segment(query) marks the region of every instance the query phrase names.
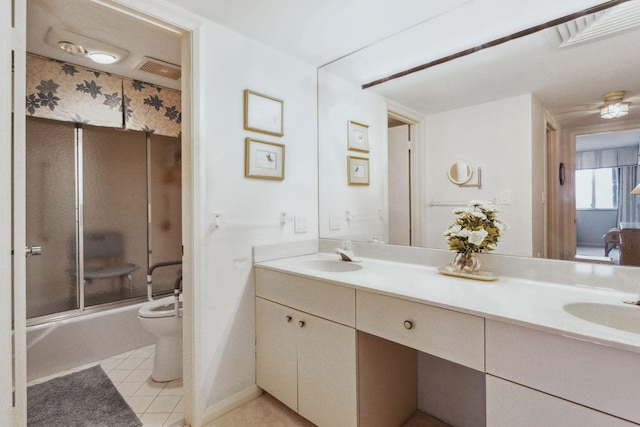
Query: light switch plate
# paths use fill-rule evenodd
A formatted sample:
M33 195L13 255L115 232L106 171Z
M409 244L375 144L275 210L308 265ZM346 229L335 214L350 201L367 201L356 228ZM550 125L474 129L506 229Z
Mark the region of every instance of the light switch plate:
M329 222L329 230L340 230L341 228L341 217L336 215L330 215Z
M306 217L300 216L295 216L294 219L294 232L297 233L305 233L308 231L307 228L307 221Z

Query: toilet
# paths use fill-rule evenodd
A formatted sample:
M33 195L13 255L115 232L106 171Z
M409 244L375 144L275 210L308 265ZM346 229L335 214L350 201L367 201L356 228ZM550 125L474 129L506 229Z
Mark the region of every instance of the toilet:
M146 303L139 309L138 314L142 327L156 337L154 364L151 379L157 382L166 382L177 379L182 378L182 300L180 296L179 311L181 316L175 317L175 296L168 296Z

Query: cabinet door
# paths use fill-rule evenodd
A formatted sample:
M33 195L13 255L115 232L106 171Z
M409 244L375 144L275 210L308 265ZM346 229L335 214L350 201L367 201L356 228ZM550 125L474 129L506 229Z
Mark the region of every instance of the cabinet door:
M292 309L260 298L256 298L256 381L257 385L285 404L293 410L297 412L297 355L295 319L298 312Z
M295 325L298 329L298 413L320 427L357 426L356 353L356 333L354 329L307 314L300 313ZM305 322L302 326L297 322Z

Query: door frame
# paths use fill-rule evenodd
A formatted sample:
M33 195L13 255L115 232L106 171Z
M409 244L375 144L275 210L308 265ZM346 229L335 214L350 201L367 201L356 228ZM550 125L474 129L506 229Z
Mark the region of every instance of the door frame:
M426 150L425 141L424 115L398 103L387 99L387 115L397 118L409 124L411 131L411 147L412 145L410 160L410 183L411 189L410 193L411 219L411 240L412 246L424 247L426 243L426 234L425 236L426 224L425 213L426 203L424 195L426 190L425 181Z
M17 256L0 258L0 272L4 287L13 285L13 290L7 289L0 298L4 308L0 316L9 316L13 306L14 330L9 327L0 327L1 348L10 350L0 352L0 377L1 381L0 390L15 388L15 396L3 392L0 401L0 421L13 425L26 425L26 292L25 257L20 256L25 247L25 140L25 114L12 115L13 105L24 106L26 79L26 0L1 0L0 7L14 12L3 14L0 18L0 77L7 87L13 87L13 94L2 94L0 100L0 118L6 126L0 126L1 131L0 147L6 155L1 157L0 187L14 190L0 190L1 206L13 206L12 226L4 223L0 228L0 243L7 254L10 246ZM194 376L195 358L194 327L196 292L195 268L203 263L195 248L194 229L198 202L195 195L200 193L195 177L199 172L194 156L199 140L196 123L199 113L197 95L190 91L199 84L199 75L195 72L199 67L199 58L192 53L199 47L200 28L205 20L170 3L152 4L144 0L85 0L175 33L182 37L182 144L182 216L184 319L183 323L184 407L185 423L196 425L199 406L195 399L195 380ZM0 317L2 325L11 325L4 318Z
M564 230L564 234L561 244L561 259L576 261L581 261L576 258L577 239L576 218L575 187L576 155L576 138L579 136L599 133L621 131L640 128L640 119L635 120L615 121L595 125L572 128L568 128L562 131L562 137L563 155L566 173L566 177L565 184L560 192L559 203L559 211L562 217L561 225Z

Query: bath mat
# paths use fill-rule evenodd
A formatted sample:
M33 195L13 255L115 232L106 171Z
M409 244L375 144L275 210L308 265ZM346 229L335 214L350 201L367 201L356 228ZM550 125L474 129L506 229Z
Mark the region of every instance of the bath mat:
M118 391L101 366L97 365L88 369L52 379L42 383L29 386L27 390L27 426L34 427L140 427L142 423Z

